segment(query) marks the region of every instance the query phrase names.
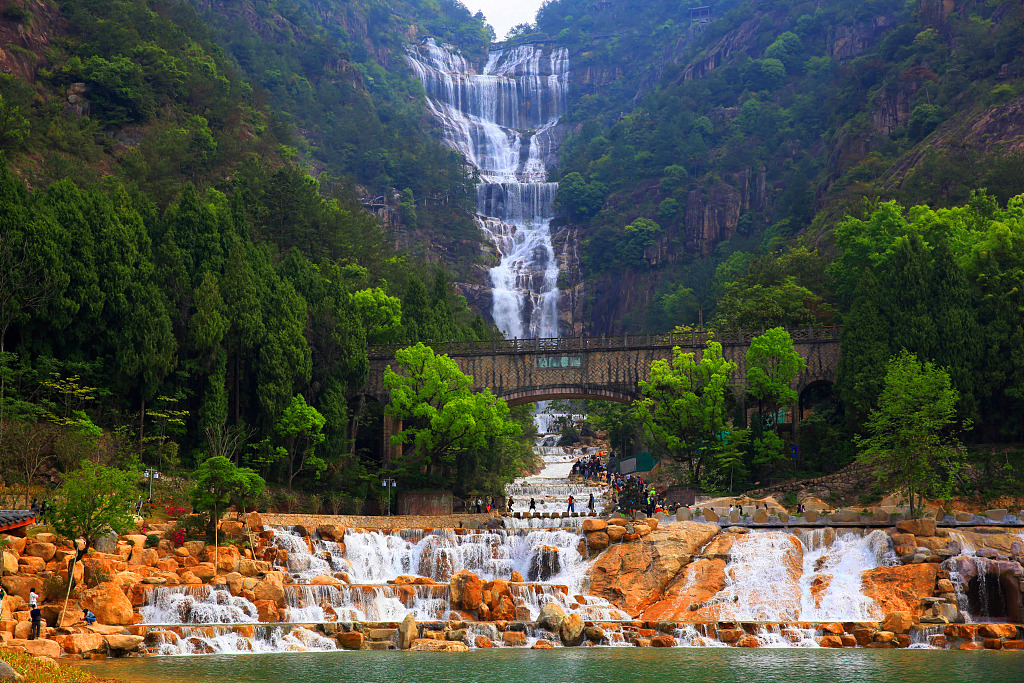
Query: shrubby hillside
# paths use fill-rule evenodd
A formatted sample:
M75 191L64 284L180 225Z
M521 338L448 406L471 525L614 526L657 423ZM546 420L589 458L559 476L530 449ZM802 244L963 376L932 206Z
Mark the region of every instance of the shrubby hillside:
M1001 203L1024 189L1024 160L1019 140L1024 102L1024 12L1019 3L847 2L716 2L708 10L693 10L704 3L655 0L643 3L555 0L542 7L535 26L519 27L518 40L549 40L570 45L575 79L558 177L564 224L580 228L583 236L582 275L588 294L583 316L594 332L662 329L703 319L723 325L758 322L739 317L727 284L745 276L765 286L757 295L790 302L783 322L838 322L844 313L822 273L835 252L834 229L845 214L864 215L866 202L894 199L906 206L924 202L936 208L966 204L972 191L984 188Z

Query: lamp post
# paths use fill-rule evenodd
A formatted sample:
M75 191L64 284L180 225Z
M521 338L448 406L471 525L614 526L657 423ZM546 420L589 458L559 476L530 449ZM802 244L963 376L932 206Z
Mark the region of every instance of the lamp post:
M381 484L387 491L388 508L387 506L388 512L387 513L389 517L391 515L390 500L390 491L392 487L396 487L397 483L395 479L391 478L383 478Z
M147 469L143 474L149 478L149 500L152 500L152 494L153 478L159 478L159 472L153 469Z

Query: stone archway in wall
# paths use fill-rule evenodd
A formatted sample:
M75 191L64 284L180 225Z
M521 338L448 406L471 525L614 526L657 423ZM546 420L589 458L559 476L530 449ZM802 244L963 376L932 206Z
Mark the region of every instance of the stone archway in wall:
M837 401L834 391L834 381L830 378L808 378L798 390L798 399L796 409L797 422L811 416L808 410L812 410L815 405L825 400Z
M586 390L576 386L564 386L560 387L532 388L509 392L497 396L512 407L528 403L535 403L544 401L570 399L608 401L622 403L630 403L639 398L639 393L634 394L620 391L600 389Z

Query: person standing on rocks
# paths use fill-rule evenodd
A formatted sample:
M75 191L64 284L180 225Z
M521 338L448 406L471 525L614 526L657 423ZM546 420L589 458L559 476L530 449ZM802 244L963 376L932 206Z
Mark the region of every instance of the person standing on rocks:
M34 640L40 638L41 626L41 609L37 606L33 606L30 611L31 621L31 629L30 640Z
M535 500L532 496L529 503L529 510L532 511L536 512L536 504Z
M482 500L478 497L476 498L475 505L475 510L476 514L480 514L481 512L482 504Z
M591 492L589 497L588 508L590 512L595 512L595 498L593 492Z
M513 511L513 507L515 502L513 498L513 497L510 496L507 502L507 511L510 513L514 512Z
M37 604L37 599L38 601L37 594L35 588L31 588L29 596L29 604L30 610L36 608Z
M569 513L575 512L575 508L574 504L575 500L573 496L571 494L568 499L568 505L567 512L571 512Z

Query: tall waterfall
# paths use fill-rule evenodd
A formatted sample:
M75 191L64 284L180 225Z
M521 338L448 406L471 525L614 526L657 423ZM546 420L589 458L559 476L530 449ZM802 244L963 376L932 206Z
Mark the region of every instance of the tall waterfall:
M490 272L492 291L492 318L507 337L558 337L558 266L550 234L557 183L547 183L547 166L558 145L556 125L566 106L569 55L565 47L547 51L536 45L523 45L507 51L492 51L480 72L463 57L429 39L422 44L409 49L406 57L424 86L430 111L441 125L445 142L464 155L467 161L480 172L481 180L477 187L477 221L494 245L501 260Z

